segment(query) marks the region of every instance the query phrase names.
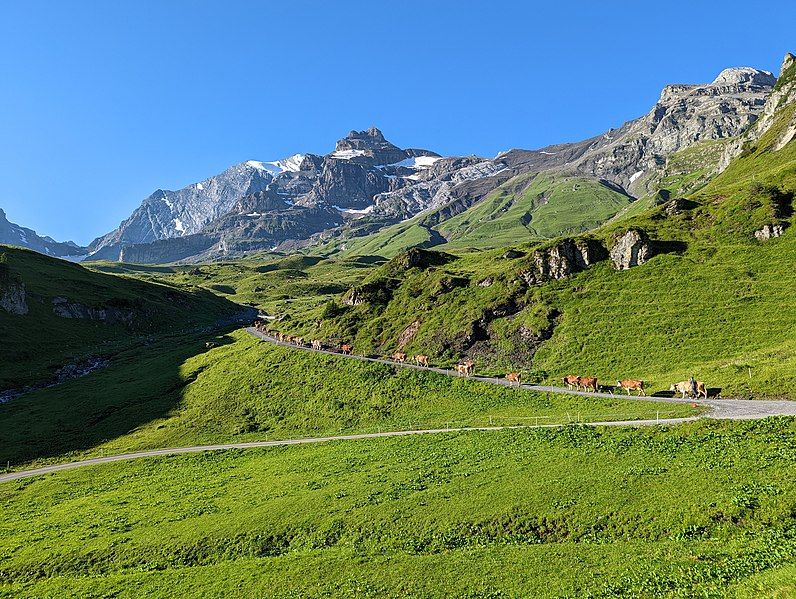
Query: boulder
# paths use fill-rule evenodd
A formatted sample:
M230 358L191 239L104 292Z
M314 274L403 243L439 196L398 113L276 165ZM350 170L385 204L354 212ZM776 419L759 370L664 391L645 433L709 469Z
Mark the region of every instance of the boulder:
M12 314L17 315L24 315L28 313L28 308L26 300L26 295L24 283L11 280L6 280L0 284L0 307Z
M780 237L782 234L784 229L782 224L767 224L759 230L754 232L754 237L760 241L770 240L768 239Z
M648 237L644 231L639 229L631 229L617 239L610 251L610 257L616 270L625 270L645 263L652 257L652 249L650 241Z
M537 284L552 279L561 279L583 270L595 262L603 259L605 251L600 244L592 240L582 239L578 240L566 239L551 247L535 251L532 258L534 267L520 274L528 284Z

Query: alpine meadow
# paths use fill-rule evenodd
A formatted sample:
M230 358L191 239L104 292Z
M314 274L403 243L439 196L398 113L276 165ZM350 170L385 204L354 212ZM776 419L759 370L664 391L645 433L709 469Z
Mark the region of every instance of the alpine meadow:
M76 191L57 173L80 156L85 203L128 214L115 229L96 227L95 237L62 242L11 221L25 212L11 203L28 171L7 168L0 217L0 598L30 598L621 597L796 598L796 124L796 56L787 52L777 72L745 66L716 69L708 83L669 83L646 113L619 126L576 120L581 140L567 132L541 148L503 150L491 158L449 151L446 130L488 148L459 110L478 111L488 85L495 122L521 122L510 94L529 90L513 80L578 77L554 72L553 57L502 55L492 74L472 15L429 7L399 16L377 6L299 7L255 7L234 26L214 8L172 2L157 7L152 21L141 21L141 7L101 8L117 37L101 30L99 13L64 16L60 8L13 6L21 30L42 36L41 56L24 43L9 57L15 94L4 113L53 106L62 122L47 125L48 140L66 151L43 162L29 201L41 201L40 218ZM147 181L140 160L171 145L186 155L174 181L221 158L228 166L130 200L130 188L108 188L91 145L108 114L127 177ZM299 142L285 158L250 159L242 118L274 147L291 144L289 120ZM638 58L604 40L587 51L631 66L654 51L640 46ZM483 13L483 27L506 26L506 48L527 44L507 13ZM327 139L328 109L367 126ZM455 58L421 51L444 43L474 62L465 87ZM414 148L400 142L417 131L409 121L444 104ZM411 20L414 38L401 37L401 62L383 46L388 21L398 37ZM370 45L357 68L331 60L350 51L353 37ZM708 57L675 33L683 69ZM200 123L207 144L168 126L183 120ZM32 80L54 76L60 51L75 82ZM153 85L131 95L121 71ZM140 146L133 142L146 119L160 123ZM570 43L585 46L574 5ZM568 101L549 93L550 123ZM106 51L120 71L91 68ZM180 71L205 74L188 90ZM549 8L558 15L550 30L563 35L561 8ZM471 46L439 27L459 27ZM415 71L384 73L407 60ZM93 116L73 102L78 88ZM343 14L355 22L340 40ZM384 132L366 120L383 113ZM102 93L83 89L89 73ZM32 65L44 55L49 66L40 72ZM36 127L18 139L40 140ZM33 83L58 92L34 94ZM308 93L318 105L302 111ZM437 149L418 147L438 136ZM517 64L510 80L501 69Z

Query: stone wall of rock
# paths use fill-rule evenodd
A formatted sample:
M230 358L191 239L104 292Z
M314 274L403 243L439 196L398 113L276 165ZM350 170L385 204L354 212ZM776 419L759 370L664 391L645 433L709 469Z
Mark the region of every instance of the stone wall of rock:
M644 231L639 229L631 229L619 237L615 242L610 251L610 257L616 270L625 270L643 264L652 257L652 246L648 237Z

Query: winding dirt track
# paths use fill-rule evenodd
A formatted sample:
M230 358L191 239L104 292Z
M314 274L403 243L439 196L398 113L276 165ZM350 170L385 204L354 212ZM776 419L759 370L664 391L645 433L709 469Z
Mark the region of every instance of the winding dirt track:
M393 431L312 438L305 438L158 449L89 459L0 474L0 483L88 466L144 458L210 451L246 449L388 437L474 431L491 431L518 428L551 428L564 426L560 424L543 424L527 426L500 426ZM670 425L697 420L703 417L734 420L755 419L781 415L796 416L796 402L782 401L715 399L696 401L662 397L639 397L622 395L622 399L654 401L664 403L693 403L709 407L710 411L703 415L690 417L641 420L591 422L582 424L589 426L641 426ZM427 368L407 363L399 364L386 360L353 355L343 356L339 353L282 343L249 326L247 332L265 341L299 350L328 354L357 360L375 362L407 368L432 371L449 376L456 376L453 371L437 368ZM522 384L521 388L542 392L609 398L620 397L605 393L573 391L558 387ZM509 385L504 379L474 376L469 379L492 384Z

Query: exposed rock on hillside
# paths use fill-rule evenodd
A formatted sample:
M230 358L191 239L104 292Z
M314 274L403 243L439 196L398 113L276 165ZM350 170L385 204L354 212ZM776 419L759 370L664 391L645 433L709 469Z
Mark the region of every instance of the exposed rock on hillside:
M398 348L403 349L413 340L419 329L421 325L419 320L415 320L399 335L398 340Z
M391 259L387 266L391 272L401 272L415 267L423 269L433 266L437 266L445 264L453 257L448 254L416 247L408 250Z
M533 267L522 274L523 279L530 285L540 283L552 279L561 279L585 269L594 263L605 258L605 250L598 242L588 239L566 239L551 247L537 250L532 255Z
M796 56L788 52L784 58L778 78L772 92L768 96L759 117L743 136L731 141L725 149L719 163L719 172L725 170L733 159L742 153L746 144L754 145L771 128L777 112L784 104L796 102ZM789 124L775 141L771 149L776 152L796 137L796 113L794 113Z
M29 310L27 305L25 287L24 283L12 280L8 278L3 278L0 272L0 307L11 314L18 315L23 315L27 314Z
M78 302L73 302L63 297L57 296L52 298L53 312L56 315L65 318L72 318L92 320L104 322L111 324L121 323L128 324L132 322L134 317L134 312L129 309L114 307L106 307L98 308L87 306Z
M652 254L652 247L649 239L645 232L639 229L631 229L617 239L610 251L610 256L614 266L618 270L622 270L631 268L635 266L643 264L651 258Z
M767 224L759 230L754 232L755 238L761 241L779 237L782 235L784 228L782 224Z

